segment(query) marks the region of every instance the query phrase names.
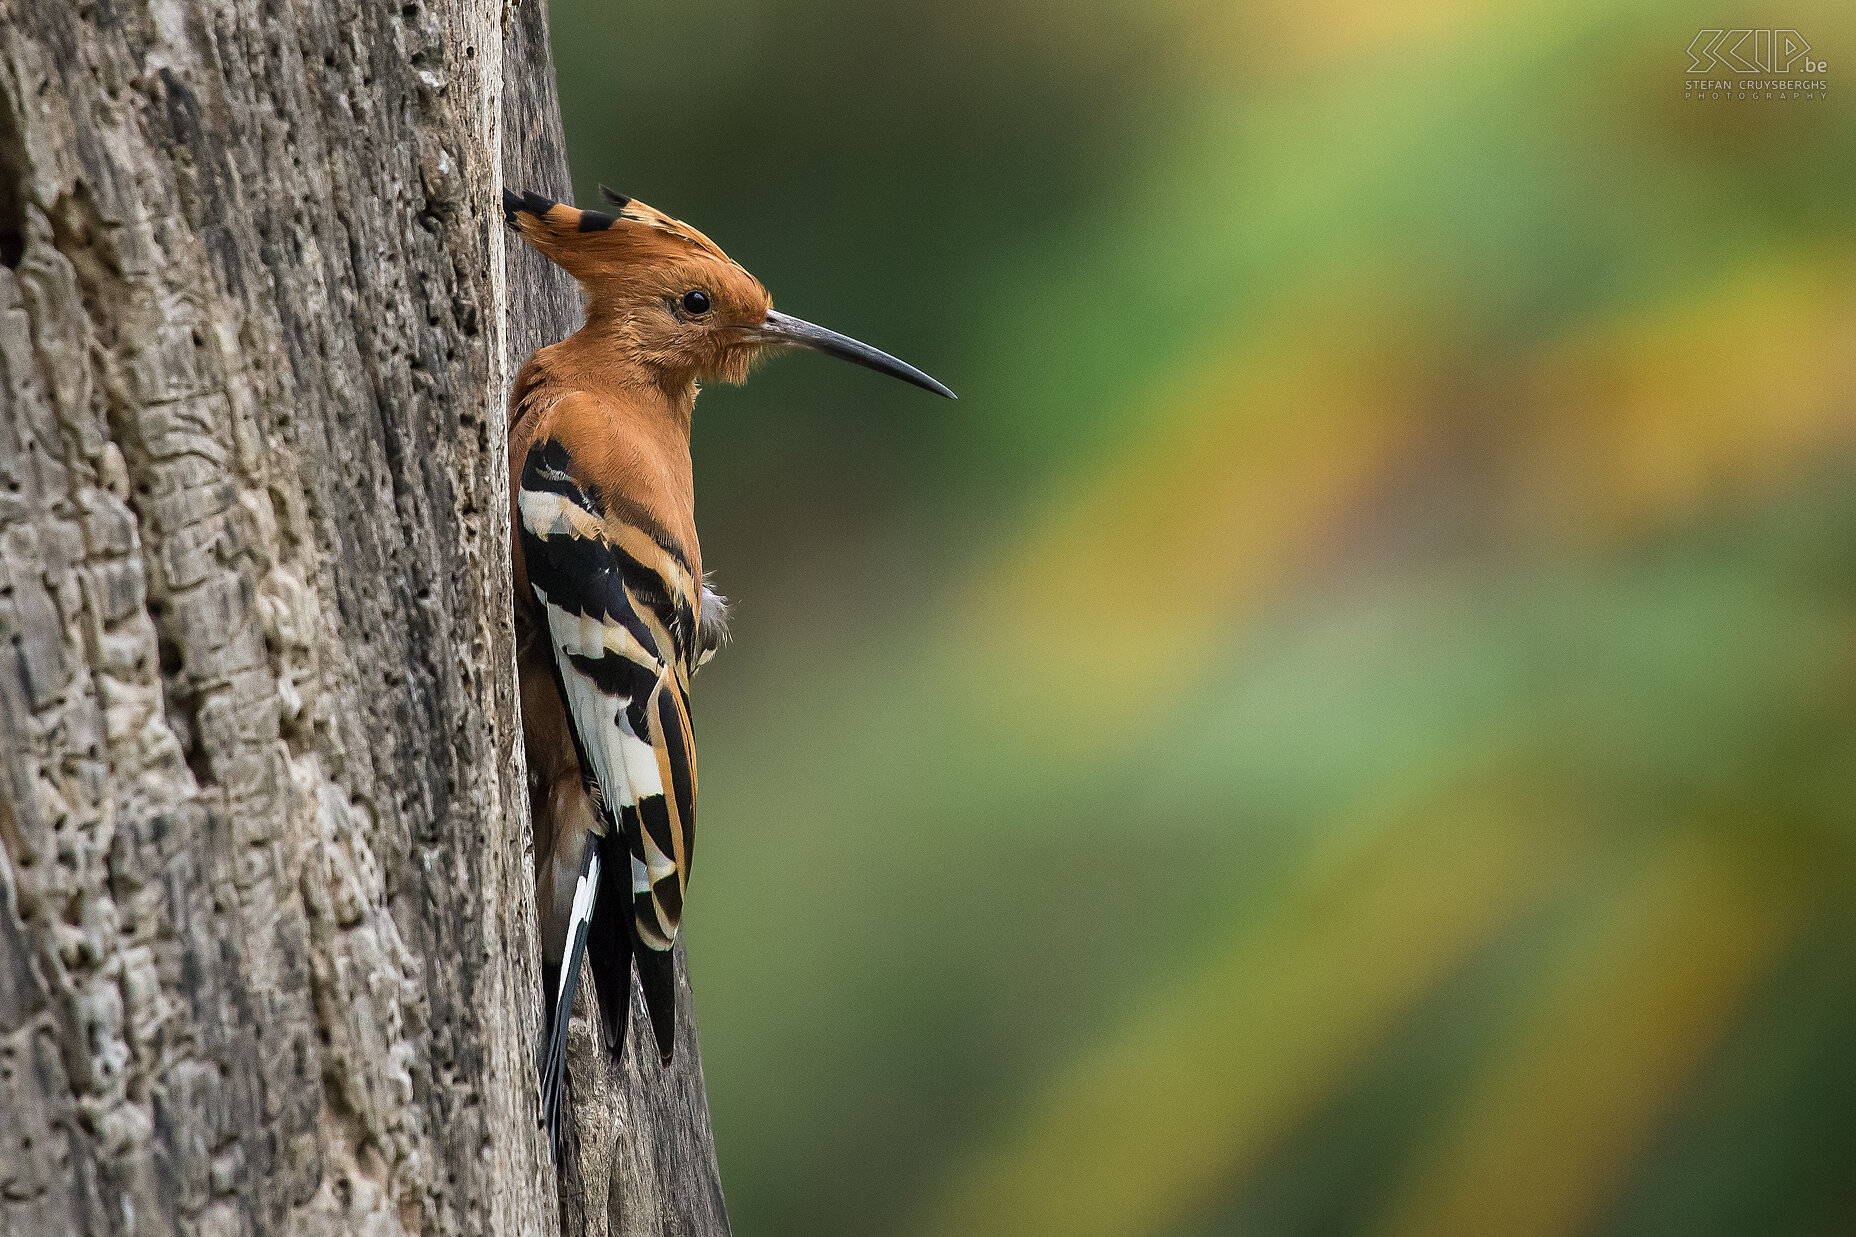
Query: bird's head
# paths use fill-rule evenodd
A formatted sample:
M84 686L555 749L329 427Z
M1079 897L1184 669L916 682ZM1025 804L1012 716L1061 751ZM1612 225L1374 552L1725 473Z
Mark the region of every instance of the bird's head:
M954 399L954 392L919 370L862 342L777 311L763 285L699 231L654 209L601 186L614 211L581 210L532 194L503 193L504 217L525 241L577 278L588 298L588 325L670 387L693 381L743 382L757 356L774 347L801 347L840 357Z

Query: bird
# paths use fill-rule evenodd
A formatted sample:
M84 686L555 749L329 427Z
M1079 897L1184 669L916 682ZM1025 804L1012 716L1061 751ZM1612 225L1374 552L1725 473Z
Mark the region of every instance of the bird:
M673 955L693 860L697 768L689 678L727 639L727 602L709 585L697 536L689 439L694 407L702 383L741 383L759 357L777 349L807 349L850 361L952 399L954 392L920 370L857 340L776 310L765 287L700 231L643 203L600 186L610 210L580 209L531 192L503 191L503 217L519 238L576 279L586 304L583 327L528 357L511 386L507 426L520 701L535 842L536 888L548 1016L539 1069L543 1121L558 1144L568 1024L583 969L591 972L607 1050L617 1059L623 1048L634 964L663 1066L674 1060L676 995Z

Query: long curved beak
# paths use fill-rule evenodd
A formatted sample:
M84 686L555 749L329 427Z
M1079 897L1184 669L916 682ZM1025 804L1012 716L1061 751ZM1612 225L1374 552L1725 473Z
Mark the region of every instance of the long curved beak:
M952 390L920 370L871 346L831 330L771 309L756 335L762 341L804 348L831 355L897 378L950 399L958 398Z

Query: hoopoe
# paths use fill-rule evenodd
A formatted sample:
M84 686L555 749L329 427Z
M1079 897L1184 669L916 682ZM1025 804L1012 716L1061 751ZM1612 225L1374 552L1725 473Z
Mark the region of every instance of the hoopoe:
M672 957L693 857L696 759L689 704L689 679L726 637L726 602L706 585L695 522L689 434L699 382L741 383L762 350L783 345L825 352L953 398L953 392L926 374L868 345L777 311L763 286L698 230L601 186L614 211L582 210L532 194L503 193L504 216L520 237L578 280L586 300L585 324L575 335L536 352L519 371L510 396L508 432L521 702L531 790L545 977L552 1003L541 1074L544 1121L557 1129L568 1024L583 963L592 973L609 1052L622 1050L634 958L660 1056L667 1067L674 1052L675 986Z

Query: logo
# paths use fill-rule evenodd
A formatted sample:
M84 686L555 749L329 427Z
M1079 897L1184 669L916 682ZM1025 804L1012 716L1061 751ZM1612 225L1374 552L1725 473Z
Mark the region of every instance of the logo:
M1824 98L1828 89L1826 59L1814 57L1812 45L1796 29L1717 29L1701 29L1687 48L1689 78L1685 83L1684 99L1764 99L1783 100Z
M1739 74L1770 73L1790 73L1796 68L1806 74L1825 72L1825 61L1809 59L1811 47L1796 30L1760 29L1704 29L1699 32L1688 48L1690 74L1709 73L1720 67Z

